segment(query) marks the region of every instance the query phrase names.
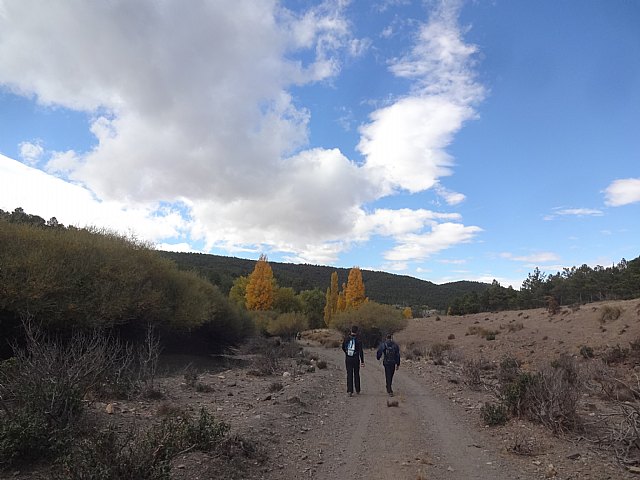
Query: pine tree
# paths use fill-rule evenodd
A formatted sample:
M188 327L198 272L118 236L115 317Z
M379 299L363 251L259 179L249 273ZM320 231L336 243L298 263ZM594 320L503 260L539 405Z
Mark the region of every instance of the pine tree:
M268 262L266 255L262 254L257 262L253 272L249 275L249 280L246 287L246 306L248 310L259 310L263 311L272 309L274 298L274 285L275 283L272 270Z
M365 287L362 278L362 274L359 267L354 267L349 271L348 281L345 289L344 290L346 304L346 308L357 308L366 301L365 292Z

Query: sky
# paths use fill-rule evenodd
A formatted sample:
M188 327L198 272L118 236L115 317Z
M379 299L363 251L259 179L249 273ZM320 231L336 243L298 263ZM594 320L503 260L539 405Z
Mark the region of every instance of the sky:
M466 280L500 283L517 289L536 267L549 275L573 266L608 266L640 256L640 2L633 0L483 0L472 1L348 0L319 1L299 0L140 0L84 1L0 0L0 209L12 212L15 208L69 225L103 227L147 241L160 250L189 251L256 259L263 253L272 261L362 268L407 275L439 283Z

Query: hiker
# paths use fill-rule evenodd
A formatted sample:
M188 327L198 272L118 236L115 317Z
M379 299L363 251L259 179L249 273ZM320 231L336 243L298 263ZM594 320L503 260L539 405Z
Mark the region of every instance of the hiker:
M355 384L355 390L356 394L360 394L361 389L360 378L360 367L364 367L364 355L361 341L358 335L358 326L353 326L350 333L344 341L342 345L342 349L345 353L345 361L347 373L347 392L350 397L353 395Z
M389 396L393 396L392 382L395 371L399 368L400 362L400 350L398 345L393 340L391 334L388 334L385 341L381 343L376 354L377 361L383 356L383 364L385 371L386 389Z

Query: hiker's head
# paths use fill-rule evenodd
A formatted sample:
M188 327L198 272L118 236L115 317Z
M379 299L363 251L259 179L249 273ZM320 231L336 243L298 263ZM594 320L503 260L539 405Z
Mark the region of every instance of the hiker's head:
M388 335L387 333L386 339L388 340L392 340L392 335L390 332Z
M356 335L358 332L358 327L356 326L352 326L351 330L351 334L354 335Z

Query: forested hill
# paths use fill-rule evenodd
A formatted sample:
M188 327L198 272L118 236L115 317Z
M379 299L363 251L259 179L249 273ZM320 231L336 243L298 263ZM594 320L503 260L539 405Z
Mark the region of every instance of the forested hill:
M441 310L446 309L455 298L474 292L480 293L488 289L490 285L478 282L462 281L439 285L412 277L368 270L362 270L362 275L366 290L366 294L370 299L381 303L417 307L421 306ZM248 275L253 271L256 261L232 257L195 253L159 252L164 256L174 260L181 269L195 270L221 288L227 294L235 278ZM338 274L339 284L347 282L349 269L316 265L270 262L273 273L280 287L292 287L296 292L318 288L324 292L329 287L331 275L335 270Z

